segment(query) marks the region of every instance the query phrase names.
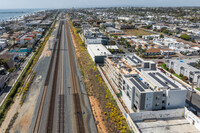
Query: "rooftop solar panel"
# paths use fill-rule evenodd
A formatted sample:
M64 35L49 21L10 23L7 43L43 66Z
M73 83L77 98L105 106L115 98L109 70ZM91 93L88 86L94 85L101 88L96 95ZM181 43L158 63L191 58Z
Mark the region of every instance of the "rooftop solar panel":
M176 85L168 79L161 74L159 73L157 73L157 75L164 79L166 81L174 87L177 88L179 87Z
M144 90L132 77L130 80L140 91L144 91Z
M133 63L138 64L138 63L128 56L128 60L129 58Z
M163 86L167 86L167 84L166 84L158 78L153 74L151 73L147 73L152 77Z
M145 89L149 88L137 77L134 79Z
M133 57L139 62L143 62L135 56Z

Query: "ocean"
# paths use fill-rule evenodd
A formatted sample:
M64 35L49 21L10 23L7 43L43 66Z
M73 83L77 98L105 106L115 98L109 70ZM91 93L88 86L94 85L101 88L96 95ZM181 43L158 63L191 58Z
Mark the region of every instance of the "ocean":
M0 9L0 21L12 19L10 18L17 18L21 16L29 14L42 10L43 9Z

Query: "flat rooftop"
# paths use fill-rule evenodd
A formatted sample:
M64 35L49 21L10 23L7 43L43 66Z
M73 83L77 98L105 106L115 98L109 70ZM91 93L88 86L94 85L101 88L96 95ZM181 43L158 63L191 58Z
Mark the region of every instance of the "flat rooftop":
M178 60L170 60L173 62L179 65L180 66L184 66L182 67L187 68L191 71L198 73L199 72L200 74L200 70L192 66L191 63L195 63L195 62L199 60L197 59L186 59L180 60L176 59Z
M163 119L164 120L149 121L143 122L139 121L137 122L136 120L135 124L139 129L142 133L199 133L199 132L195 127L195 126L191 124L183 117L181 119L181 117L179 118Z
M152 70L143 68L141 68L139 74L140 76L146 80L149 84L153 86L153 88L155 87L159 89L169 89L174 90L178 89L185 90L186 88L181 84L177 81L167 76L157 69L156 70Z
M101 44L91 44L87 46L87 49L90 49L92 52L94 56L100 56L113 55Z
M158 70L153 70L145 69L138 73L137 67L136 69L132 71L133 72L128 75L125 75L125 78L131 82L129 83L131 83L135 86L141 91L139 92L146 92L161 91L165 89L176 90L186 90L186 88L178 82L173 80L165 75L161 72ZM142 67L141 69L143 69Z
M139 57L136 55L129 55L125 57L124 56L124 60L132 66L141 66L144 61L144 60Z
M133 66L139 66L141 65L143 60L140 59L140 58L135 55L128 55L124 56L116 56L118 57L112 56L107 59L107 61L109 61L112 66L119 72L120 72L125 75L132 74L136 74L137 72L135 70Z

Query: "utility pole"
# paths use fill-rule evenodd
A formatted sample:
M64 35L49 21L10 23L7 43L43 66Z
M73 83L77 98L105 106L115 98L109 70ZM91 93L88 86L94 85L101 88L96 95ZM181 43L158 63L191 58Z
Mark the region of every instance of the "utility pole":
M192 82L192 90L190 92L190 104L192 101L192 96L194 89L194 85L198 82Z

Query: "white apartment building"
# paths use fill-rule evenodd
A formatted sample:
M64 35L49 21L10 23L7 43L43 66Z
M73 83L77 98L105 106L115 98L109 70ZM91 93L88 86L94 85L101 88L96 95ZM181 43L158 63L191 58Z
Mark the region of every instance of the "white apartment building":
M124 55L123 57L110 57L106 58L104 70L107 75L118 88L121 92L123 100L129 110L143 111L147 111L167 109L183 108L185 105L186 93L187 95L187 89L177 82L178 81L173 80L165 75L159 70L157 70L155 62L147 62L141 59L137 55L128 56Z

